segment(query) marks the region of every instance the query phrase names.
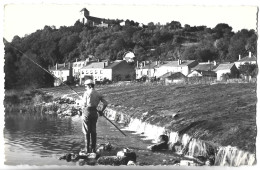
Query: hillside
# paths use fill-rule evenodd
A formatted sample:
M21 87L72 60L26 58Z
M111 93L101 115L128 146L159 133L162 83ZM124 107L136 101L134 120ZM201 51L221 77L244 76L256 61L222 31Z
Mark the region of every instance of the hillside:
M208 141L217 145L228 146L226 145L236 146L240 149L254 153L256 148L255 144L256 140L256 104L257 100L255 84L247 84L241 83L239 84L224 84L202 85L173 85L169 86L152 84L121 84L97 87L98 91L102 92L110 103L109 107L127 114L141 119L152 124L164 126L173 131L177 131L181 134L186 133L192 136L195 132L199 133L198 137L203 140ZM70 96L75 96L72 91L65 87L56 88L42 89L43 91L48 92L57 97L66 94ZM75 89L79 92L84 92L82 86ZM142 114L148 112L146 116Z
M35 88L44 87L51 87L53 79L46 73L29 60L27 58L29 57L45 69L58 63L71 62L78 60L84 60L92 56L98 59L104 59L113 61L124 57L125 52L130 51L134 52L135 56L135 61L141 61L148 60L153 61L158 60L162 61L169 60L185 59L196 60L200 62L208 62L208 60L222 62L226 61L231 62L236 61L240 54L242 58L247 55L250 50L254 56L256 53L257 35L254 30L248 30L244 29L237 32L232 31L232 27L227 24L222 23L218 24L213 28L208 28L205 26L196 26L192 27L186 23L183 27L179 21L170 21L165 25L155 24L151 22L145 27L136 26L136 22L130 22L124 26L114 24L106 28L92 27L76 21L74 25L69 27L63 26L58 29L54 27L46 26L44 28L24 37L15 36L11 42L4 41L5 47L5 88L10 89L22 86L26 87L30 86Z

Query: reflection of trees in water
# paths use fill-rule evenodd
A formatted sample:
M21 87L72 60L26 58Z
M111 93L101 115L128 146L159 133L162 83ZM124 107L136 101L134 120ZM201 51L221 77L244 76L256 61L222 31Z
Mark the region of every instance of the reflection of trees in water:
M20 147L21 145L28 151L32 151L44 155L47 153L63 150L62 151L68 150L79 149L81 144L81 134L75 133L76 130L79 131L75 125L78 125L74 122L73 124L70 118L63 119L52 117L39 117L17 116L9 117L11 116L5 118L5 126L4 137L10 142L9 145L18 144Z

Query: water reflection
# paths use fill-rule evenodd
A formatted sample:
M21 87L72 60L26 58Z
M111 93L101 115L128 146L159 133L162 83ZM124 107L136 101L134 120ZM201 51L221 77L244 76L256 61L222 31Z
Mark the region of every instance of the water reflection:
M6 160L5 164L10 165L28 164L31 165L50 165L69 164L63 161L59 161L57 157L69 152L78 152L84 145L84 141L81 129L81 118L76 116L72 118L43 117L22 116L6 116L5 121L4 135L5 141L5 154ZM151 143L150 141L143 141L137 136L133 135L129 132L126 132L128 136L124 136L104 118L99 118L97 126L97 143L104 143L108 141L117 147L123 148L124 147L130 147L141 150Z

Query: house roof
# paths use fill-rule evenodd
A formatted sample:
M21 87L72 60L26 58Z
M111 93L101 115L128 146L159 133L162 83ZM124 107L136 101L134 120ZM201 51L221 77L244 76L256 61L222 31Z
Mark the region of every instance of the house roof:
M215 69L212 71L226 70L230 70L234 65L234 63L229 63L225 64L221 64Z
M81 69L85 69L98 68L104 68L104 63L106 62L93 62L89 64L81 68Z
M82 69L92 69L92 68L96 69L94 68L99 69L97 68L102 69L110 69L116 66L125 60L115 60L114 62L110 63L108 63L108 66L105 66L105 63L107 63L103 61L101 62L93 62L81 68Z
M72 64L66 63L64 67L64 64L57 64L57 70L61 70L59 71L64 70L69 70L69 67L73 65ZM54 66L49 69L51 70L56 70L56 65L54 65Z
M182 62L179 66L178 63L178 61L165 61L165 64L162 64L161 67L179 67L188 66L194 62L196 61L194 60L182 60Z
M108 65L105 69L110 69L116 66L122 62L124 61L122 60L115 60L114 62Z
M85 8L83 8L80 12L86 11L90 12Z
M256 57L252 55L251 57L247 56L235 62L246 62L249 61L247 62L253 61L257 61L257 58Z
M154 68L158 66L156 63L156 61L150 63L146 63L144 67L141 68L143 69L149 69Z
M192 70L207 71L212 70L218 67L212 63L199 63L198 65L192 68Z
M165 78L171 75L172 73L169 72L164 74L163 75L158 77L159 78Z
M173 73L169 76L165 78L171 79L175 79L186 78L186 76L185 76L180 72L175 72L177 73Z
M203 71L197 71L203 76L214 76L212 77L216 76L216 73L212 71L205 71L201 70Z
M167 73L166 73L158 78L162 78L175 79L183 78L186 78L186 76L185 76L180 72L173 73L169 72Z
M104 20L103 19L91 16L86 16L87 19L99 24L102 24L100 23Z

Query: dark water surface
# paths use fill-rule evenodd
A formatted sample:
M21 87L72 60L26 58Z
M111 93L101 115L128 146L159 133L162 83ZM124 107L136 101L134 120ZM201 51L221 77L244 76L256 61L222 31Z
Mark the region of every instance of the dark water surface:
M77 154L84 145L84 140L81 128L81 118L77 116L70 118L66 118L48 117L48 118L28 116L6 116L5 121L4 135L5 143L5 165L39 165L37 166L45 165L74 165L75 163L71 162L67 162L64 160L57 159L64 154L73 152ZM146 149L148 145L152 144L151 141L145 141L141 139L141 136L135 135L128 131L125 131L126 137L122 135L119 131L104 118L100 117L98 120L97 129L97 144L109 142L114 146L120 148L127 147L133 149L137 154L137 161L150 162L149 164L159 164L168 159L174 158L172 156L166 153L154 153L147 150ZM123 126L117 125L121 127Z

